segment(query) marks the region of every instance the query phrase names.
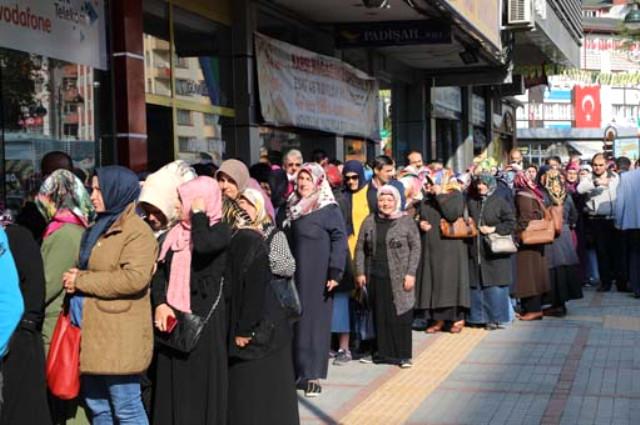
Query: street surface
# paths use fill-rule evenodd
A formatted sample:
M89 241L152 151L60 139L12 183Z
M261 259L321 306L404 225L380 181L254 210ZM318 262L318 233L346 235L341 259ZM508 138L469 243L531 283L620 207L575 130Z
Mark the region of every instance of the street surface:
M345 366L329 366L329 380L323 383L323 395L314 399L307 399L299 392L301 420L303 424L327 424L492 425L574 425L640 425L640 301L622 292L599 293L586 288L584 299L568 303L568 316L562 319L550 318L534 322L518 322L506 329L491 332L467 328L459 335L444 333L430 335L414 331L414 368L405 370L387 365L367 365L354 361Z

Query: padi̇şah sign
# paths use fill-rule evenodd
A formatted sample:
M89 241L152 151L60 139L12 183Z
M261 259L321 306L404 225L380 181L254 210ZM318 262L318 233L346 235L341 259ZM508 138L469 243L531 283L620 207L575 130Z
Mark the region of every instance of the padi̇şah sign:
M378 110L378 85L375 79L347 64L335 58L319 54L255 33L255 49L261 110L264 120L268 123L279 126L289 126L314 129L344 135L360 136L376 140L379 139Z
M443 23L430 20L421 20L419 21L400 21L356 23L339 25L336 32L336 43L338 48L361 47L376 47L404 45L437 44L446 44L451 43L451 31L450 26Z
M0 0L0 46L102 69L107 69L104 0Z

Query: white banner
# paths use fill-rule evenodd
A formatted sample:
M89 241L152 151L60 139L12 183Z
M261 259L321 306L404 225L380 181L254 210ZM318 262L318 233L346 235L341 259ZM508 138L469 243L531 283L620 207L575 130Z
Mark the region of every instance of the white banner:
M107 69L107 60L105 26L105 9L103 0L12 0L0 0L0 46L63 60L68 62L86 65L101 69Z
M262 114L266 122L280 126L290 126L315 129L343 135L360 136L379 140L378 107L378 85L375 79L335 58L322 55L255 33L255 42L260 100Z

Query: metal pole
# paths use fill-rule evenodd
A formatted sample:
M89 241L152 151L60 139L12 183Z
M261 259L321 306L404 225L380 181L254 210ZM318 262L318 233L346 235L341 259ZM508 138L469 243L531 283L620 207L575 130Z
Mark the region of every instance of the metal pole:
M3 84L3 71L4 63L0 58L0 198L2 201L2 208L6 207L6 196L5 173L6 168L5 165L5 112L4 107Z

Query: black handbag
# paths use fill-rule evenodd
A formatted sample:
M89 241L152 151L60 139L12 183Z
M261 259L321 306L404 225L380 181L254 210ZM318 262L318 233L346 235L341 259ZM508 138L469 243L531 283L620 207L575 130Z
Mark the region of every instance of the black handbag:
M286 315L289 319L298 320L302 314L302 307L298 291L295 283L295 279L292 277L290 278L273 278L271 281L271 287L276 298L281 306L284 310Z
M204 328L219 304L222 298L224 283L224 277L221 277L219 291L216 299L205 317L200 316L192 313L186 313L173 308L177 321L175 327L170 333L162 332L156 332L158 342L164 345L184 353L190 353L196 346Z

